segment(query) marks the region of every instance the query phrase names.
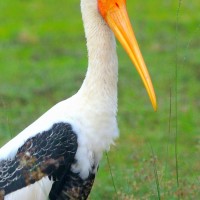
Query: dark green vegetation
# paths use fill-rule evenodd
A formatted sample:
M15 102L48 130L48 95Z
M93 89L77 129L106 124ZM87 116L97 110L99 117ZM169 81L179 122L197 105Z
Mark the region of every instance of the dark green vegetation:
M119 62L119 111L118 115L119 127L121 134L115 145L108 154L117 194L114 189L106 156L102 160L90 199L120 199L126 200L133 199L157 199L159 192L161 199L200 199L200 120L199 116L200 108L200 102L199 98L200 88L200 7L199 0L183 1L180 10L178 27L176 27L177 17L178 1L145 1L127 0L129 13L144 57L152 77L158 101L158 111L154 113L139 77L123 49L118 44ZM57 102L70 96L76 92L83 81L87 65L87 57L83 29L79 7L79 0L31 0L27 1L19 0L1 0L0 5L0 134L0 146L36 119L43 113ZM177 153L175 153L175 144L177 140ZM176 96L177 98L177 111L176 115ZM176 156L179 160L176 166ZM176 77L176 65L178 72ZM176 129L178 137L176 138Z

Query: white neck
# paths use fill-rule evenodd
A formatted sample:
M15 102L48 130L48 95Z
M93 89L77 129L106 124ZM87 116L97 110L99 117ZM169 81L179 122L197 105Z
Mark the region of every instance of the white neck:
M107 105L110 109L110 105L115 113L117 109L117 91L118 69L118 63L116 51L116 45L114 36L112 32L98 12L97 4L97 0L82 0L81 3L82 16L84 24L86 39L87 39L88 57L89 61L88 62L88 68L87 72L86 77L81 88L79 92L90 98L90 102L93 98L95 99L99 99L104 106Z

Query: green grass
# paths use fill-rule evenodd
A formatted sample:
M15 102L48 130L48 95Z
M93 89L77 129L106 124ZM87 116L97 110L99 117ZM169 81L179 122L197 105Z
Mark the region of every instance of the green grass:
M200 103L199 99L200 83L200 21L200 7L199 0L194 0L190 2L183 1L180 10L178 28L176 32L178 1L145 1L127 0L128 9L133 26L146 62L152 77L158 101L158 111L154 113L139 77L121 46L118 44L119 64L119 108L118 117L120 136L115 145L108 154L112 173L117 192L115 192L106 155L102 160L96 180L90 198L91 200L110 199L158 199L158 193L161 199L200 199L200 125ZM0 146L22 130L57 102L70 96L78 90L84 78L87 65L87 55L79 6L79 0L31 0L27 1L8 0L0 2L0 132ZM178 159L179 185L177 187L176 163L176 155ZM177 154L175 155L176 128L177 130ZM177 129L176 126L176 94L177 98ZM176 65L179 74L176 81Z

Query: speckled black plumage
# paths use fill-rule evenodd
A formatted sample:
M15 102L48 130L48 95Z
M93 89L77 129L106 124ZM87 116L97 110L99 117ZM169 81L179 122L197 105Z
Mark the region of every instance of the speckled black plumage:
M74 158L78 147L77 139L77 135L74 133L70 124L62 123L57 123L52 126L49 130L39 133L35 136L29 139L19 148L15 157L11 160L4 160L0 161L0 199L3 199L5 195L27 186L34 183L47 175L51 178L56 178L58 181L55 183L60 185L56 191L54 184L52 188L51 194L55 193L59 194L62 190L62 187L64 187L65 183L61 183L62 181L66 181L66 173L70 173L70 165L76 162Z
M88 177L84 180L81 178L80 178L79 174L69 171L65 173L63 177L63 184L59 181L54 182L53 186L49 195L49 199L52 200L86 200L91 190L95 177L95 173L90 173Z

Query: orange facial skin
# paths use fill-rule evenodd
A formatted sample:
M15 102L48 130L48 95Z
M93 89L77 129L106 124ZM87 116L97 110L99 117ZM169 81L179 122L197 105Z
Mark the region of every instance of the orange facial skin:
M126 0L98 0L98 8L100 13L105 20L106 20L106 15L109 13L107 12L111 12L115 10L116 9L118 9L123 6L126 5Z

